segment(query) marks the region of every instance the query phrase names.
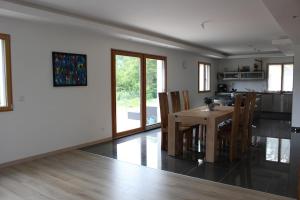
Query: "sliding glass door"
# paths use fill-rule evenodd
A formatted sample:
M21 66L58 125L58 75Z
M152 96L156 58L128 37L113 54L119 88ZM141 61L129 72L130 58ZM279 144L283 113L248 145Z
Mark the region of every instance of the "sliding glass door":
M154 126L160 123L160 113L159 104L158 93L161 92L165 91L165 75L164 77L165 72L164 67L165 69L165 60L160 59L156 58L146 58L146 126Z
M150 126L154 127L160 124L160 117L158 97L158 93L165 90L165 72L166 58L164 57L148 55L138 53L114 50L112 50L112 105L113 137L120 137L143 131Z

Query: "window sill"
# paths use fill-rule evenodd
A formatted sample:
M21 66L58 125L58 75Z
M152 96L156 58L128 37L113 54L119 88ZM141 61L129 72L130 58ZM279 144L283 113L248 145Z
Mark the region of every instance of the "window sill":
M13 108L5 107L0 107L0 112L9 112L13 111Z
M208 90L204 91L198 91L198 93L210 93L211 91L212 90Z

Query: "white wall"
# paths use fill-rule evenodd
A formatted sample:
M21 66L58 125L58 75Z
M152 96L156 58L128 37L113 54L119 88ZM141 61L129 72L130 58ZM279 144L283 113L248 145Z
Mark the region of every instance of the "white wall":
M254 68L254 62L255 64L254 58L246 58L242 59L226 59L220 60L218 70L218 72L231 71L237 71L239 65L240 69L243 66L250 66L250 68L251 72ZM239 91L246 91L246 88L260 92L267 90L267 79L259 81L228 81L222 82L228 84L229 88L231 89L232 87L238 90ZM270 63L286 63L293 62L293 57L273 57L271 58L263 58L263 70L265 71L265 75L267 78L267 64Z
M294 60L294 77L293 82L294 80L293 91L293 99L292 116L292 127L300 127L300 78L299 80L300 74L300 45L296 45L294 48L295 55Z
M195 55L173 50L155 47L112 38L93 32L49 24L41 24L37 22L29 22L12 19L0 18L0 32L11 34L12 56L12 65L14 108L13 112L0 113L0 163L2 163L59 149L105 138L111 137L111 88L110 84L111 56L111 48L147 53L151 54L167 56L168 68L168 90L190 89L192 105L200 105L204 96L213 94L197 94L197 61L212 62L212 76L214 80L215 62L209 59L202 58ZM87 54L88 60L88 87L75 87L53 88L52 83L51 51L61 51ZM182 67L185 62L186 69Z

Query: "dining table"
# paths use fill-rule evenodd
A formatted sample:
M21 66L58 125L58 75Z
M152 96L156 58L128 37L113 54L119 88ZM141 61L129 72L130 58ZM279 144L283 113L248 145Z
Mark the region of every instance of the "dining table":
M169 113L168 118L168 155L172 156L176 156L181 153L182 147L179 140L183 138L179 134L179 130L180 124L197 124L206 126L206 130L205 153L205 161L212 163L216 161L217 151L217 138L218 124L231 118L235 109L231 106L216 106L213 110L209 110L207 106L201 106L195 108L174 113Z

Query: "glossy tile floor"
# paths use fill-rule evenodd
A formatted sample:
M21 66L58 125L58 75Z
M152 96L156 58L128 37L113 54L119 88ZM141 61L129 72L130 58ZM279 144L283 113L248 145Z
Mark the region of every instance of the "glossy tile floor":
M209 180L243 187L289 197L296 197L296 182L291 178L290 157L290 122L278 120L260 119L255 124L257 128L253 128L253 137L252 139L253 145L248 153L235 162L230 163L226 153L220 153L217 163L211 164L203 161L205 153L201 151L202 147L195 147L195 151L186 151L182 156L176 157L169 157L165 151L161 151L160 146L160 129L153 130L99 145L95 145L82 150L135 164L168 171Z

